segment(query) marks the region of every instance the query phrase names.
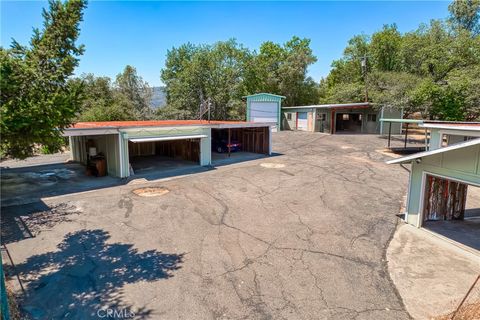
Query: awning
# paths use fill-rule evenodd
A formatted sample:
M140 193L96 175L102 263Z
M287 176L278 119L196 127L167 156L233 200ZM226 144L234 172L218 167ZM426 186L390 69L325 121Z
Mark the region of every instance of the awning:
M153 137L133 138L129 138L129 141L136 143L146 142L163 141L181 140L190 139L196 139L205 138L209 137L206 135L202 135L198 134L200 135L196 135L168 136Z

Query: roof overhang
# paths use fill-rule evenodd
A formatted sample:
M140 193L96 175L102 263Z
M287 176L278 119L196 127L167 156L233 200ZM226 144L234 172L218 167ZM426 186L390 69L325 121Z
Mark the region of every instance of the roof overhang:
M279 95L267 93L256 93L258 94L254 94L241 97L244 98L250 98L260 96L269 96L278 98L282 99L286 99L286 96Z
M432 129L441 129L450 130L469 131L480 131L480 123L460 123L456 124L450 123L424 123L419 125L421 127Z
M478 139L473 139L468 141L462 142L455 144L442 148L421 152L411 155L396 159L390 160L385 163L390 164L398 164L409 163L417 159L433 155L464 148L471 146L480 144L480 138L476 138Z
M367 102L362 102L364 103L358 103L338 104L334 104L314 105L298 106L286 107L282 107L282 109L334 109L347 109L364 108L368 108L372 106L371 104Z
M157 126L108 126L84 128L68 128L63 131L63 136L67 137L74 136L106 135L107 134L117 134L120 132L128 132L142 130L168 130L180 128L210 128L215 129L238 128L268 127L276 125L276 123L264 122L252 122L210 123L197 124L185 124L177 125L173 124Z
M63 132L63 136L66 137L81 136L102 135L113 134L117 134L119 133L118 128L112 127L104 127L100 128L96 128L94 129L86 128L81 128L77 129L73 128L65 129Z
M134 143L148 142L165 141L180 140L193 139L197 139L206 138L209 136L205 135L180 135L178 136L169 136L151 137L133 138L129 138L128 140Z
M407 119L392 119L382 118L378 121L383 122L400 123L412 124L412 123L421 125L423 122L423 120Z
M227 124L219 124L211 125L211 128L216 129L235 128L243 128L262 127L268 127L276 125L276 123L274 122L248 122L250 123L235 124L237 123Z

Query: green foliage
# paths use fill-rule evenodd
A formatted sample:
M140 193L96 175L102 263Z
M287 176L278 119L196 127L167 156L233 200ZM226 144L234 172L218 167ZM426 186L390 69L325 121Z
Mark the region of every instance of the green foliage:
M159 110L158 117L163 118L172 113L178 118L200 118L200 105L204 106L202 113L206 110L206 105L210 103L211 119L235 119L238 114L238 102L246 92L243 78L246 63L251 58L251 53L233 40L225 42L218 42L211 46L207 45L196 46L191 44L186 44L168 51L166 65L161 74L162 79L166 86L167 102L169 107Z
M402 38L398 30L396 25L385 25L382 30L373 34L372 39L368 47L368 52L370 53L372 64L377 71L397 71L401 68L400 54L400 50L402 43Z
M294 37L282 46L271 42L266 42L261 45L259 54L253 57L254 61L253 72L259 80L256 84L257 86L253 92L267 92L286 96L284 106L291 106L315 103L318 101L318 89L313 80L306 75L308 66L309 66L317 61L310 47L310 40Z
M166 86L167 99L168 107L160 109L156 116L163 119L170 117L184 119L197 118L207 110L206 106L210 103L211 119L245 119L245 104L241 97L252 93L265 92L288 96L285 105L305 104L318 102L318 85L310 78L306 76L308 66L317 61L311 52L309 40L294 37L283 45L267 42L262 44L258 53L249 51L234 40L223 42L218 42L212 45L198 45L186 44L168 51L165 68L162 70L161 77Z
M134 67L127 65L122 73L117 75L115 83L115 88L118 104L127 107L133 113L136 120L145 120L151 118L152 112L150 105L152 96L152 89L137 73L136 69Z
M403 109L406 116L413 113L419 111L419 102L414 98L413 94L418 86L421 82L422 78L410 73L404 72L382 72L378 71L371 74L369 78L370 99L380 105L386 105L400 109Z
M467 30L467 31L471 32L474 37L480 34L480 0L454 0L449 6L450 16L448 20L454 28Z
M349 41L342 58L332 63L332 70L326 79L321 82L321 102L328 103L363 101L365 96L362 91L366 84L369 94L369 100L377 106L386 105L403 109L407 115L417 112L428 118L444 120L471 120L480 119L479 101L480 73L480 37L478 33L478 18L480 5L478 0L453 1L450 7L451 15L447 23L439 20L433 20L427 25L421 25L417 30L403 34L398 31L395 25L385 26L379 31L370 36L355 36ZM365 54L368 58L366 79L362 76L361 59Z
M153 117L153 111L150 106L150 102L152 94L152 90L144 80L139 76L134 68L130 66L126 66L122 74L117 75L117 79L113 85L110 78L106 77L96 77L92 74L88 74L72 80L71 83L80 83L83 89L81 106L79 114L77 118L78 121L112 121L135 120L145 120Z
M0 48L0 80L1 128L2 138L0 146L3 155L23 159L33 154L38 144L44 145L50 150L58 150L61 139L61 130L69 126L74 118L80 101L81 87L77 84L68 85L67 80L72 74L79 61L78 57L83 54L83 46L77 46L76 42L80 31L79 26L86 3L82 0L72 0L64 2L50 0L48 10L43 11L44 24L42 30L35 29L29 46L22 46L14 40L10 49Z

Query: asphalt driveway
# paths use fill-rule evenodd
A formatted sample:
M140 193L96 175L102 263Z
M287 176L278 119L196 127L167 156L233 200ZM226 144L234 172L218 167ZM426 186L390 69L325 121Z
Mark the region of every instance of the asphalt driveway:
M6 244L25 291L17 285L16 291L22 298L23 310L35 318L71 319L102 318L109 313L119 318L152 319L405 319L409 317L386 271L385 250L397 224L397 218L407 182L407 172L400 167L383 164L386 156L379 152L386 142L373 135L330 135L282 131L273 136L273 150L280 155L227 166L185 177L158 182L127 185L45 199L38 205L10 207L4 209L2 219L11 221L22 235ZM158 197L142 197L131 191L142 187L162 187Z

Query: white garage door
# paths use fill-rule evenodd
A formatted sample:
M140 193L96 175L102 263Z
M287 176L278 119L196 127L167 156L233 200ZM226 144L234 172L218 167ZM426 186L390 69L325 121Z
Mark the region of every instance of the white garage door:
M297 115L297 130L307 131L308 129L308 117L307 112L298 112Z
M274 102L250 102L250 121L256 122L277 123L278 119L278 104Z

